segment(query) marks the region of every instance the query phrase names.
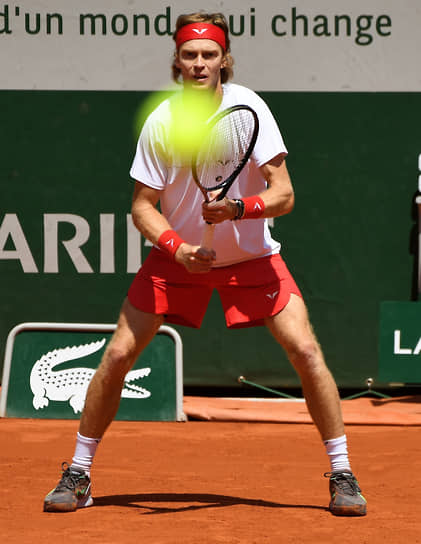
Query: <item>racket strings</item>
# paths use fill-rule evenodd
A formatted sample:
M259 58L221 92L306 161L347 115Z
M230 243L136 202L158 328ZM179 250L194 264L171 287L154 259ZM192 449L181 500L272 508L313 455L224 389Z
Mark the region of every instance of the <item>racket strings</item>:
M201 150L197 157L196 163L198 176L201 184L205 189L210 190L216 189L221 185L240 167L251 142L254 130L254 119L251 113L246 110L237 110L219 119L212 127L201 146Z

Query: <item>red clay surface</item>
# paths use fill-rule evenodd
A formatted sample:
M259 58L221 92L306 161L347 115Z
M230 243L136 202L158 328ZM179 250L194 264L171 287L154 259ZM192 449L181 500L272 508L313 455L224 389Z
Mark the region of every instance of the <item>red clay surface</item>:
M298 399L294 401L274 398L270 399L193 397L184 396L184 410L190 419L210 421L239 421L277 423L313 423L303 399ZM400 425L416 425L421 426L421 396L412 396L388 398L383 398L363 396L352 400L341 400L343 418L346 424Z
M114 422L100 445L93 470L94 507L67 514L42 513L43 497L58 482L61 460L71 460L78 421L65 421L0 419L0 484L3 492L0 510L0 537L9 544L23 544L37 542L72 543L223 544L306 543L421 543L421 428L416 426L347 426L347 432L352 464L368 501L368 515L363 518L336 518L328 512L328 482L322 474L329 469L323 446L313 425L299 424L228 422L149 423L143 422Z

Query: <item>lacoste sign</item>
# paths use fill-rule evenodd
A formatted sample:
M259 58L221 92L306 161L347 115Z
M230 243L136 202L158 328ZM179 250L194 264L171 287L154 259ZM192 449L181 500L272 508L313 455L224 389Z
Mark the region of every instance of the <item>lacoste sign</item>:
M421 302L395 301L397 302L382 302L380 309L379 348L379 381L412 384L421 383Z
M78 419L82 412L89 384L101 359L107 343L115 329L115 325L46 323L28 323L16 326L10 333L7 342L0 400L0 417L27 417L53 419ZM172 327L162 326L155 337L138 359L132 369L125 377L117 419L151 421L172 421L185 419L182 407L182 355L181 338Z
M401 334L402 334L400 330L394 330L394 348L393 353L396 355L419 355L421 352L421 335L418 339L414 347L404 347L401 342Z
M61 348L48 352L35 362L30 374L30 385L33 395L33 405L36 410L42 409L48 406L50 400L62 402L68 401L75 414L80 413L83 408L88 386L95 372L94 369L83 367L75 367L64 370L56 370L55 367L70 361L74 362L99 351L104 346L106 339L104 338L98 341L76 346ZM122 398L147 398L151 396L151 392L139 386L135 382L149 375L151 371L150 367L136 370L132 370L126 375L122 392Z

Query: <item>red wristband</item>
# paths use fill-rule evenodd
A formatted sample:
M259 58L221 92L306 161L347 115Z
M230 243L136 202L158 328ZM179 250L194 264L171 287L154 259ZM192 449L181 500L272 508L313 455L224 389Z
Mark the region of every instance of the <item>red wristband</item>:
M168 230L163 232L159 238L157 246L169 256L173 258L175 257L175 254L178 248L185 241L173 230Z
M256 195L257 196L252 196L241 199L244 203L244 212L241 219L247 219L258 218L262 216L265 209L265 205L261 197Z

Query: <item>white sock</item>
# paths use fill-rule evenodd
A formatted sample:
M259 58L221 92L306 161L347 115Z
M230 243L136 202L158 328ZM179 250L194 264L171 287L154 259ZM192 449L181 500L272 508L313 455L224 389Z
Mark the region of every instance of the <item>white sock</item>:
M84 470L87 475L90 476L90 471L96 451L101 439L85 437L78 432L77 437L75 451L72 461L72 467Z
M348 458L347 441L346 435L337 438L324 441L327 453L329 457L332 471L337 471L346 470L351 471L350 463Z

